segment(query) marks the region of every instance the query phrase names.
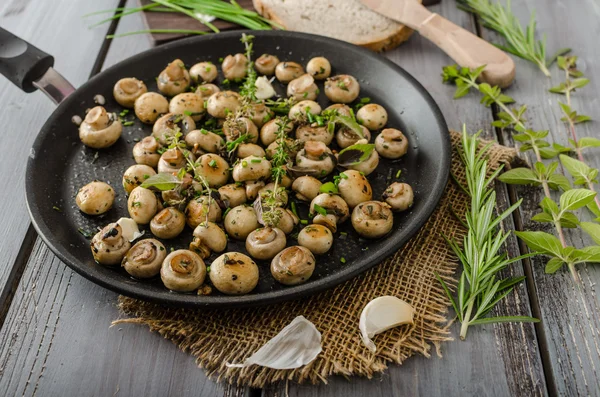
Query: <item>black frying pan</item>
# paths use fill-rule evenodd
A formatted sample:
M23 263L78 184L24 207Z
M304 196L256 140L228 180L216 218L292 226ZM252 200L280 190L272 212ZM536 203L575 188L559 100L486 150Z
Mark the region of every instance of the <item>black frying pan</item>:
M93 262L88 240L77 229L94 233L98 228L127 215L125 194L120 186L123 171L132 163L131 150L136 141L150 133L151 128L136 121L133 126L125 127L121 139L111 148L99 151L88 149L78 140L78 130L71 120L74 115L84 116L86 109L95 106L93 97L99 93L106 97L106 110L119 113L121 109L112 98L112 87L119 78L134 76L144 80L151 91L156 91L155 78L169 61L179 57L189 66L201 60L210 60L217 64L219 58L243 50L238 31L185 39L167 44L132 57L104 71L72 93L67 82L51 68L53 61L51 57L0 28L0 71L19 87L28 92L40 87L60 103L38 135L27 163L26 186L27 202L33 224L44 241L59 258L80 274L98 284L123 294L147 300L182 306L236 307L272 303L314 294L343 282L376 265L394 253L418 232L438 204L447 181L450 162L450 144L446 124L440 110L425 89L403 69L374 53L347 43L319 36L283 31L255 31L255 54L273 53L283 60L293 60L305 64L312 56L325 56L330 59L334 72L354 75L361 84L361 95L385 106L389 114L389 125L403 130L411 143L408 155L397 161L382 160L376 172L368 177L378 198L389 183L399 180L411 184L415 191L415 203L411 210L395 215L393 231L387 237L374 241L361 240L347 221L340 229L348 235L336 237L333 249L327 254L318 258L315 273L307 283L292 287L281 286L271 277L268 262L259 262L261 276L259 284L253 292L244 296L227 296L217 293L207 296L169 292L158 279L143 281L133 279L124 270L104 267ZM114 185L118 193L114 208L101 217L90 217L81 213L75 205L74 197L79 187L94 179L106 181ZM191 230L186 230L177 240L164 242L167 247L185 248L191 239ZM228 251L245 251L242 243L233 241L228 244ZM307 205L298 205L302 217L307 219ZM395 179L399 169L402 175Z

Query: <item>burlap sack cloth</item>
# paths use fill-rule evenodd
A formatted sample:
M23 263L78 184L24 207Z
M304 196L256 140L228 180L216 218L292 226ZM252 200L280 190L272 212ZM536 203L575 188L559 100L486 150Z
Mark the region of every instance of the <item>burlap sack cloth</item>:
M455 183L449 181L445 194L435 212L416 236L392 257L369 271L333 289L306 299L251 309L214 310L168 309L158 305L120 296L119 305L123 314L133 317L117 321L117 323L143 323L197 358L197 363L211 376L237 384L260 387L279 380L326 382L327 377L336 374L372 377L374 373L385 370L389 362L399 363L416 353L429 357L433 345L439 354L439 343L452 339L448 329L447 309L450 303L435 276L436 272L451 285L456 284L453 275L458 264L441 235L460 236L465 231L450 210L451 205L458 214L464 214L468 198ZM277 370L256 366L241 369L225 367L225 363L240 363L256 351L298 315L302 315L312 322L322 334L322 352L314 361L302 368L293 370ZM375 337L377 351L374 355L362 344L358 326L360 313L368 301L383 295L396 296L410 303L415 309L414 325L397 327ZM500 164L508 162L515 154L513 149L496 145L488 152L490 170L496 169ZM459 180L464 180L464 168L456 154L456 145L460 143L460 134L451 131L453 147L452 172Z

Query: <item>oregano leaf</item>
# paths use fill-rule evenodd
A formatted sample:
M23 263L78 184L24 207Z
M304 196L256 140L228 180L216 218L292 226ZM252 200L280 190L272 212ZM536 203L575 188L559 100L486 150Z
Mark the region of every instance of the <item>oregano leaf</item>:
M499 180L503 182L508 184L525 185L538 185L540 182L538 178L534 172L530 169L526 168L516 168L505 172L499 176Z
M558 157L565 168L573 178L582 178L586 179L592 169L584 163L578 160L562 154Z
M572 189L563 193L560 198L560 207L562 211L570 211L578 209L586 205L593 200L597 193L591 191L587 189Z
M560 241L553 235L539 231L523 231L514 233L523 240L532 251L553 256L560 257L562 253L562 247Z

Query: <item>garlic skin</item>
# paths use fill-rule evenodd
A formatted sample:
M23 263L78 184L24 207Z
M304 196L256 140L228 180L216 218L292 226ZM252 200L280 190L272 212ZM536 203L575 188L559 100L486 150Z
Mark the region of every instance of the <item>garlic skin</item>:
M371 338L383 332L400 325L407 324L413 324L414 308L406 302L394 296L381 296L370 301L363 310L360 317L359 326L363 343L372 353L376 353L376 346Z

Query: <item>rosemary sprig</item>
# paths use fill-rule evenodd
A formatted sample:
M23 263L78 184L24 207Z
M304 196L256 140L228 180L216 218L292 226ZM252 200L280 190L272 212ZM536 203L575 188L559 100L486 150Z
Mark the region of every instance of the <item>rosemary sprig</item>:
M466 127L463 125L462 147L459 151L460 157L465 166L466 184L463 188L470 196L470 207L464 215L468 230L462 242L462 247L455 239L444 236L464 268L457 289L457 298L455 299L443 279L437 276L448 296L461 324L460 338L464 340L471 325L505 322L536 322L540 320L526 316L506 316L486 317L498 302L508 295L517 283L523 281L525 277L498 278L498 273L513 263L531 255L525 255L514 258L508 258L506 253L499 252L510 235L499 228L499 224L506 218L521 204L520 200L500 214L496 214L496 193L491 185L502 169L502 166L488 177L486 152L492 144L487 145L480 149L479 132L471 137L467 134Z

